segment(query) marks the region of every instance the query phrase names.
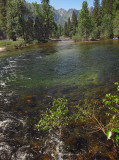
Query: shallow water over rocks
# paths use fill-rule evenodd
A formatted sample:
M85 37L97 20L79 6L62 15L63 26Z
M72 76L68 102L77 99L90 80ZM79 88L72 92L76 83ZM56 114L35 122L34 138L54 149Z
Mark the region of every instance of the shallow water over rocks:
M42 44L29 48L7 53L5 51L4 56L0 57L0 160L46 160L50 159L77 160L92 160L97 159L106 160L111 159L116 159L116 154L112 145L107 143L106 138L103 134L98 134L98 133L91 135L86 134L81 125L68 127L64 129L60 141L55 133L51 132L39 132L35 126L39 119L39 115L45 111L49 106L49 102L52 102L53 98L63 97L64 96L69 100L71 105L79 104L83 105L85 100L91 101L92 98L98 101L107 93L114 90L113 83L119 80L119 58L118 54L119 46L119 41L110 41L83 43L78 44L68 41L62 42L51 42L47 44ZM62 146L59 151L58 146L58 142Z

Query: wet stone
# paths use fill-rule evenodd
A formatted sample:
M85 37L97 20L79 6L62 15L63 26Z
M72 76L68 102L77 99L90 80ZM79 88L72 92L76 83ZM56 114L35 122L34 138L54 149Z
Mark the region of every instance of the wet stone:
M36 97L34 96L27 96L25 102L26 100L26 105L30 106L31 107L36 107Z
M106 146L108 150L112 150L114 146L113 141L111 139L106 142Z
M104 155L100 153L96 153L92 158L91 160L113 160L111 159L110 158L110 157L106 155Z
M16 133L16 131L20 130L23 126L22 122L9 119L7 119L3 121L2 122L0 127L2 132L6 135L8 135L8 134L12 136L14 136L12 135Z
M30 150L29 147L30 146L24 146L20 148L19 148L16 153L15 152L12 156L12 160L33 160L33 155Z
M65 143L68 150L69 151L72 153L85 152L87 149L87 140L83 138L81 138L69 137L69 138L65 140Z
M0 160L10 160L12 152L12 148L6 143L5 142L1 142L0 145Z
M52 160L49 156L45 156L41 159L44 160Z
M63 160L77 160L77 155L73 155L67 154L69 155L65 155L63 156Z

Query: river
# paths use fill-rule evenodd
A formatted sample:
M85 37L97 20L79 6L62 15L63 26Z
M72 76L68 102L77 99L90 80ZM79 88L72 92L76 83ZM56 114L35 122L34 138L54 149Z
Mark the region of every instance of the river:
M34 159L38 160L42 160L45 155L48 160L47 156L52 158L55 157L51 150L51 143L54 147L55 140L48 140L50 139L47 133L39 133L34 125L38 123L39 115L49 106L49 102L52 102L53 98L56 98L65 96L72 104L76 104L87 99L100 99L104 96L106 92L113 90L113 83L119 80L119 40L110 40L106 41L88 42L76 43L69 41L52 42L31 46L28 48L17 50L4 52L0 58L0 160L30 160ZM85 146L82 147L80 153L71 143L70 147L73 151L67 149L67 153L71 156L63 159L76 159L76 154L89 152ZM81 140L82 144L84 139L80 139L79 133L78 134L75 127L68 136L75 134L77 134L76 139Z

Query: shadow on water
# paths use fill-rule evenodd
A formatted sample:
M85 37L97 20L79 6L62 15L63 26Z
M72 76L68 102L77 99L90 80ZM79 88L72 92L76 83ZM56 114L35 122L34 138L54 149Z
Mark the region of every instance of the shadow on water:
M115 151L112 143L106 141L106 137L102 133L88 134L83 128L83 124L72 125L64 129L62 133L62 137L60 143L62 147L59 151L56 145L60 142L55 132L38 132L35 126L38 122L41 113L42 113L49 107L49 103L52 102L53 98L63 97L64 96L68 99L70 104L73 105L79 104L81 107L85 101L95 99L99 101L105 94L113 90L113 82L119 81L119 57L118 55L119 45L118 41L109 41L85 43L75 43L68 41L60 42L51 42L47 44L41 44L25 49L8 53L0 58L0 159L3 160L51 160L57 159L70 160L101 160L116 159L115 155Z

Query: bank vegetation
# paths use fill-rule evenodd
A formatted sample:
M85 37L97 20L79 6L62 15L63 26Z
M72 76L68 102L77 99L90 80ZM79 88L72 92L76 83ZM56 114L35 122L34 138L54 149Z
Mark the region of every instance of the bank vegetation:
M10 40L17 41L21 39L26 43L30 43L35 41L40 42L46 42L50 39L57 39L61 37L66 37L73 38L73 40L77 41L82 40L80 41L107 39L114 38L118 39L119 33L119 0L102 0L101 5L99 0L94 0L94 4L92 12L88 10L88 4L86 0L82 4L82 8L77 18L76 14L74 9L72 16L68 18L68 20L63 27L59 24L56 24L55 20L54 19L54 10L52 6L50 6L50 1L48 0L42 0L40 4L34 3L29 3L24 0L0 0L0 38L1 40L5 39L9 40L4 44L3 42L3 46L7 43L12 44L14 44L8 41ZM17 44L18 48L22 47L24 42L20 43L22 42L18 43Z

